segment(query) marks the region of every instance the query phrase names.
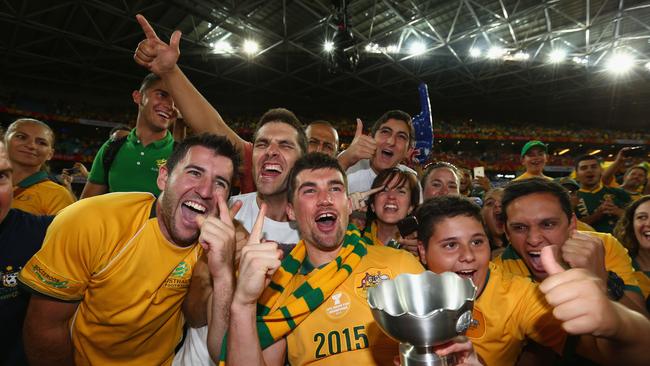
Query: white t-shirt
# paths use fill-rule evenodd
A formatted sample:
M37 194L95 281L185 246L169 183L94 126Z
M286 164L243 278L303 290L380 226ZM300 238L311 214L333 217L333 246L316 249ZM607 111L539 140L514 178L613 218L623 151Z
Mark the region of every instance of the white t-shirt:
M369 159L363 159L347 169L346 172L348 183L348 193L363 192L370 190L373 182L377 175L374 170L370 167L370 163ZM403 171L407 171L417 176L417 173L412 169L399 163L396 167Z
M199 365L212 366L216 365L210 359L209 353L207 347L207 338L208 328L206 326L198 328L188 328L186 337L182 346L175 356L173 362L173 366L194 366ZM263 229L263 238L277 242L281 247L285 251L294 246L299 240L299 234L293 223L275 221L266 217ZM243 205L235 217L250 233L259 212L259 207L256 200L257 192L253 192L231 197L230 204L237 200L242 201Z

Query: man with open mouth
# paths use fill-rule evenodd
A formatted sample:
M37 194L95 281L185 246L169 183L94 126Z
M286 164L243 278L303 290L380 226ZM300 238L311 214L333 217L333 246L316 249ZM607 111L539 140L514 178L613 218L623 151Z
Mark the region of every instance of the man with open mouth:
M548 276L541 262L541 252L544 247L554 245L560 248L562 260L571 268L585 268L601 279L610 298L632 309L643 312L644 307L638 284L634 276L631 260L623 246L612 235L598 232L584 232L576 230L576 217L572 209L568 192L556 183L539 177L510 183L505 188L502 200L502 218L505 225L505 231L510 244L500 256L493 260L506 271L520 275L527 276L539 283Z
M348 225L351 206L348 196L345 173L334 158L321 154L308 154L297 161L290 175L288 192L290 200L288 208L290 218L296 221L301 239L297 246L282 261L274 243L250 243L243 249L236 289L231 307L231 317L227 343L227 365L284 365L285 355L291 365L309 364L378 365L392 364L393 357L397 354L397 344L377 329L367 302L367 289L401 273L420 273L423 269L415 257L406 252L388 247L369 245L354 226ZM252 232L251 237L259 236L256 232Z
M42 249L29 260L19 275L20 284L35 294L31 298L24 326L25 351L31 364L78 364L117 365L122 364L171 365L175 349L181 340L184 320L181 307L189 286L192 273L203 248L216 286L220 288L220 296L214 299L214 308L226 309L232 298L232 280L234 276L235 228L227 204L231 183L239 158L233 146L225 138L212 135L197 135L186 139L177 146L165 165L161 167L157 181L161 193L159 197L143 192L118 192L81 200L67 208L56 217L50 226ZM227 313L218 311L212 313L224 325Z

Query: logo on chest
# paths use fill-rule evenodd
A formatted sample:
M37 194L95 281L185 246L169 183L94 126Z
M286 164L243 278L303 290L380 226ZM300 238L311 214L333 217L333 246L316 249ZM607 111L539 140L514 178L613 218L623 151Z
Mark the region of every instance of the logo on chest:
M485 319L481 311L474 307L472 315L473 319L471 324L466 333L466 336L470 338L476 338L474 339L481 338L485 334L486 330Z
M186 262L182 260L172 272L169 277L165 280L164 287L169 288L185 288L189 287L190 280L191 274L191 266Z
M338 290L325 302L325 309L326 313L330 318L335 319L340 318L346 315L350 308L351 303L350 298L346 292Z
M367 299L367 292L368 288L376 287L380 283L385 280L389 280L391 276L390 270L382 269L371 268L362 273L356 274L354 282L354 290L357 295L358 296L364 299Z

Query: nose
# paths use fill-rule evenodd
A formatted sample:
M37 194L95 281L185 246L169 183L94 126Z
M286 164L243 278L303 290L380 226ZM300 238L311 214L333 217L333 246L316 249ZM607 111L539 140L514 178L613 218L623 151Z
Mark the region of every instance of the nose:
M536 247L542 244L544 239L541 230L535 227L531 227L528 231L527 238L527 243L534 247Z
M495 215L496 214L501 214L502 208L501 204L499 203L495 203L494 208Z
M463 262L472 262L475 260L475 256L472 248L468 245L461 245L461 251L459 260Z
M449 189L446 185L442 185L439 191L440 195L447 195L449 193Z
M266 155L269 156L277 156L279 153L279 147L277 143L273 142L270 142L266 150Z
M330 190L321 190L318 194L317 198L318 200L318 205L323 206L327 206L332 205L332 197L329 191Z
M387 143L390 145L394 145L395 141L395 135L393 134L391 134L387 140Z
M214 185L211 179L206 175L205 177L198 182L194 190L201 198L206 199L211 199L213 195L214 189Z

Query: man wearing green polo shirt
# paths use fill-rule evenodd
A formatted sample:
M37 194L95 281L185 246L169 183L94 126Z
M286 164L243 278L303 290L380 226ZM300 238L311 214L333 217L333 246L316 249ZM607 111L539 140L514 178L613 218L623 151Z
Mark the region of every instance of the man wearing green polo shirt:
M132 95L134 103L138 104L138 114L135 127L129 134L113 158L109 169L105 169L105 155L112 141L107 141L100 149L95 157L89 177L81 197L85 198L110 192L126 192L131 191L150 192L156 195L160 193L156 183L159 167L165 164L167 158L173 150L174 140L169 128L176 121L177 115L173 100L162 80L154 74L149 74L144 79L139 90L133 91Z
M576 211L577 217L594 228L597 232L611 233L618 219L622 214L624 209L631 200L629 195L625 191L621 189L604 186L601 180L603 170L597 157L587 155L577 158L575 165L576 176L581 188L578 192L578 203Z
M531 140L524 145L521 151L521 163L525 169L524 173L514 179L515 181L532 178L545 178L550 180L551 178L543 174L543 170L548 160L547 149L547 145L538 140Z

